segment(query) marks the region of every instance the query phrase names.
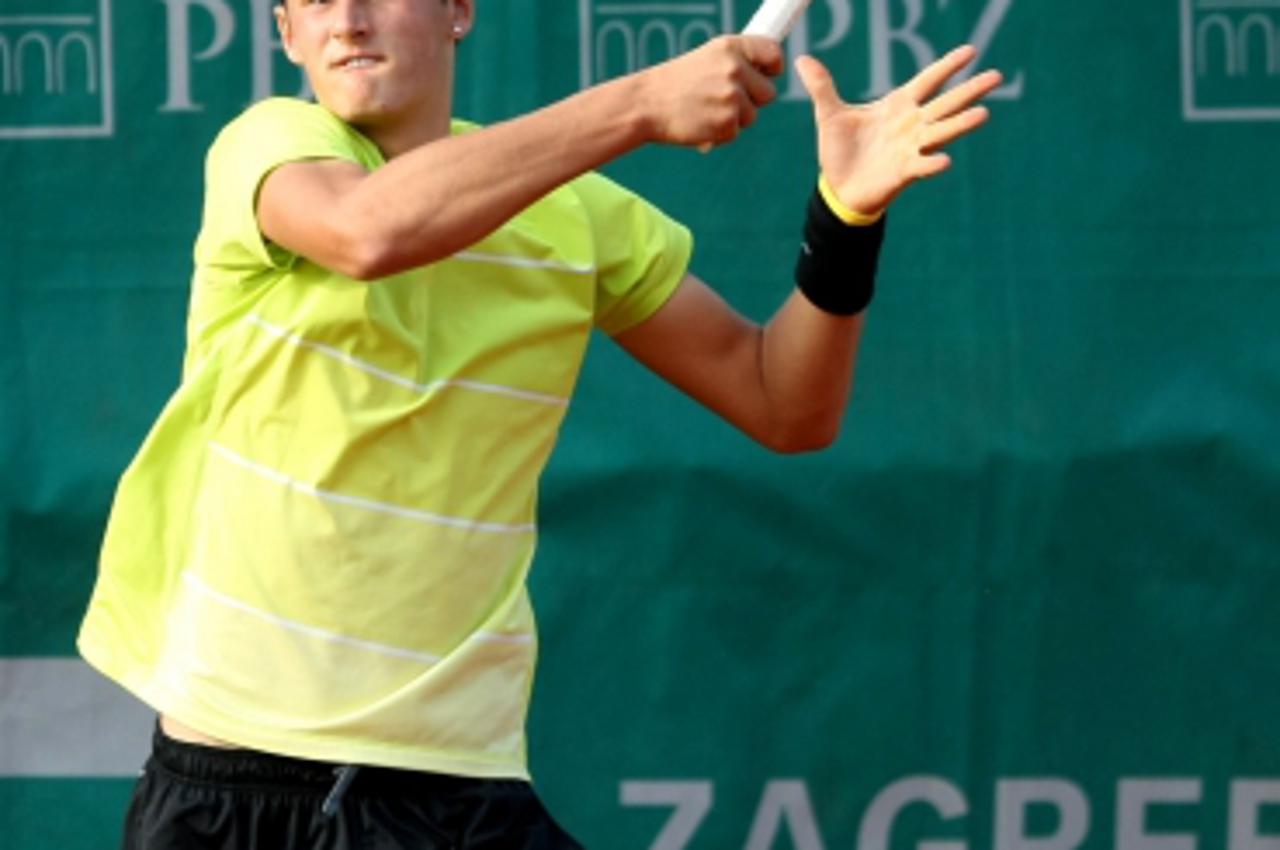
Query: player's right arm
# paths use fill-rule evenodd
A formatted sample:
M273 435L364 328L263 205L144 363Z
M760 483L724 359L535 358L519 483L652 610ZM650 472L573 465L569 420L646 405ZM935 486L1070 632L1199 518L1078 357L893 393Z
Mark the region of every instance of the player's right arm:
M301 161L278 167L263 182L257 200L258 223L269 240L318 264L359 279L375 279L439 260L472 245L550 190L645 143L662 143L693 146L728 142L754 121L757 110L777 96L770 77L782 72L782 47L770 38L726 36L664 64L591 88L537 111L476 132L436 140L394 157L383 167L369 173L354 163L334 160Z

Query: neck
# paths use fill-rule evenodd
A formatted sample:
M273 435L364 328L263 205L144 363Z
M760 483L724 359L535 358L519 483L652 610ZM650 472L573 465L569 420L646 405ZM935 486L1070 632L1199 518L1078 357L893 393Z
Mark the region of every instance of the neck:
M417 122L388 122L384 124L362 125L357 123L353 126L374 143L388 161L420 146L448 137L451 133L451 114L446 110L441 113Z

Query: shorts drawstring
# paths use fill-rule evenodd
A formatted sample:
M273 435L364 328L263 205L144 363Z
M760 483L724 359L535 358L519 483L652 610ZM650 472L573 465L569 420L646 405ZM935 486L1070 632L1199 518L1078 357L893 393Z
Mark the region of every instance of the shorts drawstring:
M346 793L354 780L360 768L355 765L345 765L334 769L337 778L334 785L322 804L321 811L324 816L331 818L336 814Z

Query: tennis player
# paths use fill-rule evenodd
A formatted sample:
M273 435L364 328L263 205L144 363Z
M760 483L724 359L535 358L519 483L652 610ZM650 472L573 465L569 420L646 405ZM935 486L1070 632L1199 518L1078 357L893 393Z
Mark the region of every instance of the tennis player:
M890 95L866 107L844 104L823 65L804 57L795 66L816 106L820 184L797 220L797 269L778 272L783 304L763 328L743 318L689 271L689 230L591 170L644 144L699 146L731 142L773 98L784 60L779 42L763 37L721 37L677 59L589 89L528 115L483 129L451 119L456 50L474 26L474 0L289 0L275 10L284 49L308 76L319 103L274 98L254 105L224 128L208 153L203 223L197 240L183 380L120 482L104 544L99 579L79 640L83 656L159 712L153 753L136 788L123 844L131 850L331 850L579 848L540 805L528 781L524 726L537 644L525 583L535 547L535 490L572 392L591 328L598 327L652 370L776 452L819 449L835 439L848 398L888 206L907 185L947 168L946 146L986 120L979 102L1000 80L988 71L939 94L974 58L973 48L956 49Z

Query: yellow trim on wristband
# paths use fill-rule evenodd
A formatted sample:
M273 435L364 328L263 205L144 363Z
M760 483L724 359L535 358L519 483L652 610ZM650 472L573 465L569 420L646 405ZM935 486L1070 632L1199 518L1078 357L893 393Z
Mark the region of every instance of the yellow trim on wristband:
M846 206L841 202L824 173L819 179L818 184L819 191L831 211L842 221L846 224L856 226L867 226L875 223L883 217L884 211L882 210L874 214L861 213Z

